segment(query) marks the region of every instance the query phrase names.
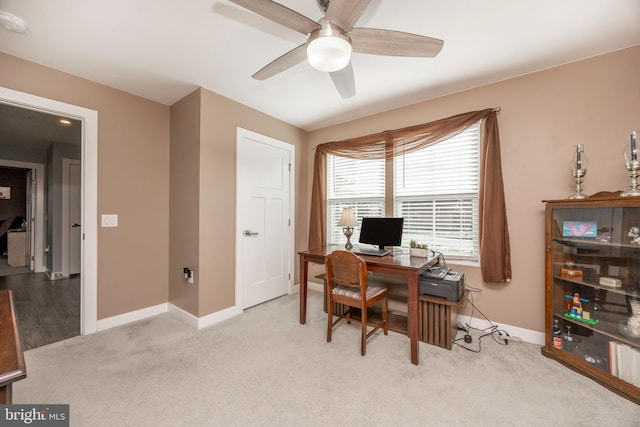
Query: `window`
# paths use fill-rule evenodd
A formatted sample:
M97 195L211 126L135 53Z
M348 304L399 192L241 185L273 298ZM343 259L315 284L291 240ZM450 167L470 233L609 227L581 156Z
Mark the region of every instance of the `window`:
M342 228L337 225L344 207L353 207L356 218L360 221L362 217L384 217L385 195L385 160L357 160L331 155L327 155L327 242L335 244L347 243ZM359 238L359 230L357 226L351 239L351 243L357 243Z
M407 245L412 239L429 244L429 248L442 252L448 258L478 261L479 252L478 217L480 125L474 125L459 135L416 152L394 158L394 215L404 217L403 245Z
M394 191L392 203L394 211L392 216L404 218L403 246L408 247L411 239L428 244L430 248L442 252L447 259L479 261L478 211L480 136L480 124L469 128L461 134L428 147L420 151L396 157L393 162L394 176L385 176L385 160L357 160L327 155L327 242L334 244L346 243L342 228L337 226L343 207L353 207L358 221L363 217L385 217L385 178ZM352 243L358 243L360 230L357 226L351 239Z

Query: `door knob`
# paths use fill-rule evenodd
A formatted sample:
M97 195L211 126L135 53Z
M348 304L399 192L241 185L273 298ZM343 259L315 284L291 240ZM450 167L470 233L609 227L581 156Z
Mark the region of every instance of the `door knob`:
M75 227L80 227L81 225L77 223L74 223L70 226Z
M256 232L252 232L251 230L244 230L243 234L245 235L243 236L256 236L260 233Z

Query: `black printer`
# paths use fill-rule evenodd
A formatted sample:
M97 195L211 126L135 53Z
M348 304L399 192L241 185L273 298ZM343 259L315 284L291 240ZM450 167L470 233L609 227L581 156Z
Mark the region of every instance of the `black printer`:
M464 292L464 273L454 271L445 266L439 264L426 271L420 276L419 285L419 294L444 298L449 301L456 302L460 300Z

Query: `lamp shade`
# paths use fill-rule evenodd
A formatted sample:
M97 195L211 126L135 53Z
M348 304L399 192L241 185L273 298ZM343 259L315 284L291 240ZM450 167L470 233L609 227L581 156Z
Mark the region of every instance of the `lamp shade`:
M353 208L343 208L343 210L340 219L338 223L338 226L349 227L353 227L358 225L355 215L353 211Z
M340 70L348 65L351 55L352 49L351 45L346 39L336 36L323 36L315 39L310 42L307 47L307 55L310 65L316 69L325 72L332 72Z
M348 35L338 27L325 19L319 21L320 27L311 33L307 45L307 57L311 66L321 71L330 72L341 70L349 64L352 51L351 41Z

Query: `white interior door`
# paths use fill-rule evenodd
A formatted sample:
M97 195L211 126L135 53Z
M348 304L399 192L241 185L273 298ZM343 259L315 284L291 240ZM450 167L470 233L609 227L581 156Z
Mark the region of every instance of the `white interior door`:
M80 163L70 163L69 166L69 253L69 275L78 274L81 272L81 182L81 168Z
M292 276L292 233L290 203L292 187L290 172L293 156L293 146L243 129L238 129L237 148L237 221L236 258L237 286L241 291L240 297L242 308L247 308L289 293Z
M64 158L63 163L62 211L62 232L61 251L62 273L66 276L81 273L81 265L82 225L81 221L82 215L81 211L82 205L81 168L81 164L79 160Z

